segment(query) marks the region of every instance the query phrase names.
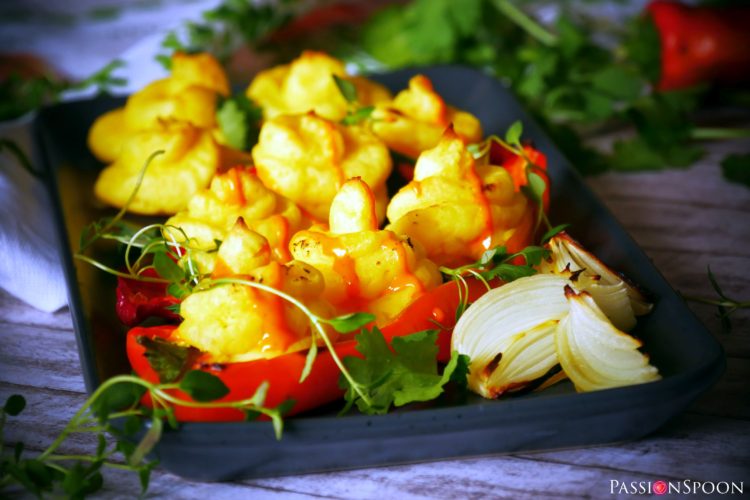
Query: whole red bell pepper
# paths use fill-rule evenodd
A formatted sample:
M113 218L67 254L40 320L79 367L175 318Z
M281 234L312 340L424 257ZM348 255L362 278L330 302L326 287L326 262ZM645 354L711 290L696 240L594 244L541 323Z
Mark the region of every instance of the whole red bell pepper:
M746 6L721 7L717 6L688 6L675 1L663 0L655 0L647 6L646 13L653 21L661 39L661 76L656 86L658 90L670 90L684 88L703 83L717 83L736 84L750 81L750 7Z
M290 399L296 401L289 414L297 414L323 405L341 398L345 392L338 385L340 372L330 351L322 350L318 354L308 377L300 384L299 379L306 361L306 352L295 352L268 359L223 364L213 363L206 358L195 360L190 368L205 371L221 379L229 389L229 393L219 401L236 401L252 397L261 383L267 381L269 385L265 403L266 407L274 407ZM450 336L455 323L455 311L459 304L459 295L456 283L452 281L422 295L411 304L391 323L381 329L386 341L426 329L438 329L439 360L446 361L450 358ZM177 326L172 324L152 327L135 327L127 333L127 355L134 372L143 379L153 383L159 382L158 374L154 371L145 355L146 349L139 341L139 337L170 339ZM230 408L194 408L177 405L174 409L176 418L180 421L237 421L245 419L241 411ZM347 356L362 356L356 349L356 339L350 338L335 345L336 354L342 359ZM473 302L487 291L485 284L471 278L467 282L469 289L468 300ZM183 399L191 400L187 393L172 389L171 393ZM145 395L144 404L151 404Z

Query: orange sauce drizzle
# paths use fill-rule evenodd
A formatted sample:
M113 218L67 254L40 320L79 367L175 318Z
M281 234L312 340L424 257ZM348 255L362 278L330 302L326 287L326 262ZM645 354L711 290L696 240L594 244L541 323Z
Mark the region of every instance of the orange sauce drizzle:
M408 288L413 288L414 298L424 292L424 286L421 281L417 278L409 268L408 263L408 257L404 247L405 243L397 239L393 233L388 232L385 240L381 246L387 250L395 251L396 255L396 261L400 268L383 293L383 295L400 292Z
M284 299L264 291L246 287L251 297L253 305L254 313L262 318L261 332L257 345L257 350L264 354L270 354L283 352L292 344L298 340L298 336L289 327L285 314ZM282 265L276 262L271 262L264 270L264 284L277 289L282 289L284 269Z
M268 218L269 225L274 230L268 239L271 244L273 253L277 260L281 262L288 262L292 260L292 256L289 250L290 234L290 229L289 222L286 218L279 214L274 214Z
M343 310L348 312L369 310L370 303L386 295L403 291L412 288L414 298L424 292L424 286L417 276L413 274L409 268L407 255L402 242L392 234L387 233L386 239L381 243L381 248L395 252L396 256L395 261L391 264L397 267L397 271L387 286L377 297L369 298L362 295L359 278L356 272L356 261L341 244L338 238L321 235L317 235L324 253L332 259L332 270L342 278L345 288L345 298L335 305Z
M245 206L247 202L243 188L242 178L240 177L242 168L238 167L234 167L228 171L225 175L228 182L229 190L232 195L229 199L225 200L229 203L241 206Z
M360 285L359 278L356 272L355 260L348 254L348 250L340 244L339 238L317 233L314 237L320 242L323 254L332 259L332 270L341 277L344 283L346 297L341 304L335 304L349 310L360 303L356 300L360 298Z
M476 239L469 244L470 251L473 258L477 258L485 251L493 247L493 242L494 225L492 220L492 216L490 203L487 197L484 193L481 179L473 168L466 178L471 184L476 201L482 212L483 227Z

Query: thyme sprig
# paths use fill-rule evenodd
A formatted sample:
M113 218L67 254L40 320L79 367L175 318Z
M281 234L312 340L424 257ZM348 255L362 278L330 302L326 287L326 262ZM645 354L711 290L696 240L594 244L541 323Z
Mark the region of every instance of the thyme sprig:
M732 327L730 317L736 310L750 308L750 300L738 300L730 297L723 291L709 265L707 269L708 278L712 287L718 296L718 298L711 298L690 296L684 295L685 299L690 301L717 307L717 317L721 320L722 331L725 333L731 333Z

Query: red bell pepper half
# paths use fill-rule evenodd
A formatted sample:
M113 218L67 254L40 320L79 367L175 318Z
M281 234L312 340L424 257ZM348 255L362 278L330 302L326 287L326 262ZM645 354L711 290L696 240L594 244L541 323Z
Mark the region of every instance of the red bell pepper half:
M290 399L296 401L289 414L297 414L339 399L345 394L338 384L340 373L329 350L323 350L318 353L309 376L300 384L299 379L306 361L306 352L295 352L268 359L234 363L219 364L197 359L190 368L205 371L219 378L229 389L229 394L219 401L235 401L252 397L261 383L267 381L269 385L265 406L275 407ZM440 329L438 360L447 361L450 357L450 336L455 323L455 312L459 304L459 295L456 283L451 281L419 297L400 314L398 318L381 330L386 340L427 329ZM135 327L127 333L127 355L133 369L138 376L152 383L159 383L159 377L150 365L145 355L146 348L138 342L139 337L169 339L178 326L167 325L151 327ZM241 411L229 408L193 408L177 405L174 409L176 418L180 421L237 421L245 419ZM356 340L350 338L335 345L336 354L342 359L347 356L362 356L356 349ZM473 302L487 291L485 285L475 279L467 280L469 288L468 301ZM189 395L174 389L173 394L183 399L190 400ZM145 404L151 403L146 395Z

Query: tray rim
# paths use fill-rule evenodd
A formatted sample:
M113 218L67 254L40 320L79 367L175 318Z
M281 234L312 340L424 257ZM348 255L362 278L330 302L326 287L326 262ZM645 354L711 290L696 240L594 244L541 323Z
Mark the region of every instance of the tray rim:
M501 417L505 410L504 405L510 402L516 407L525 408L535 414L539 405L558 407L568 405L571 399L589 406L613 409L612 401L621 401L615 408L626 408L635 400L658 402L666 394L686 384L694 388L689 392L681 391L678 396L692 400L718 380L727 366L723 348L681 300L678 304L702 330L701 334L707 335L714 351L704 362L687 371L669 375L657 381L587 393L550 394L540 398L519 398L484 401L458 408L474 408L487 419ZM103 99L99 97L61 103L43 109L35 116L33 127L35 163L43 166L44 180L54 208L54 221L68 288L69 304L78 346L78 352L87 391L90 395L101 383L95 367L95 354L85 336L87 327L82 298L77 283L77 273L62 207L56 166L45 143L43 124L48 114L54 110L69 106L86 105ZM343 422L350 422L354 419L376 419L386 425L420 418L425 412L438 417L455 413L456 406L389 413L376 416L351 415L343 417L319 416L308 418L303 414L286 420L286 425L300 430L325 424L341 427ZM269 422L184 422L177 431L167 430L165 437L180 435L187 440L242 430L268 434L272 430ZM562 166L598 204L637 251L646 256L643 251L618 222L604 203L597 197L564 157ZM386 73L386 76L399 73L410 74L438 69L460 72L478 78L492 78L468 66L442 65L425 68L409 68ZM650 271L664 282L675 297L680 298L656 267L649 261ZM528 124L541 130L528 115L524 117L525 128ZM125 97L106 97L114 102L122 102ZM508 90L501 82L493 79L493 84ZM554 147L542 129L541 134ZM380 75L369 75L376 79Z

